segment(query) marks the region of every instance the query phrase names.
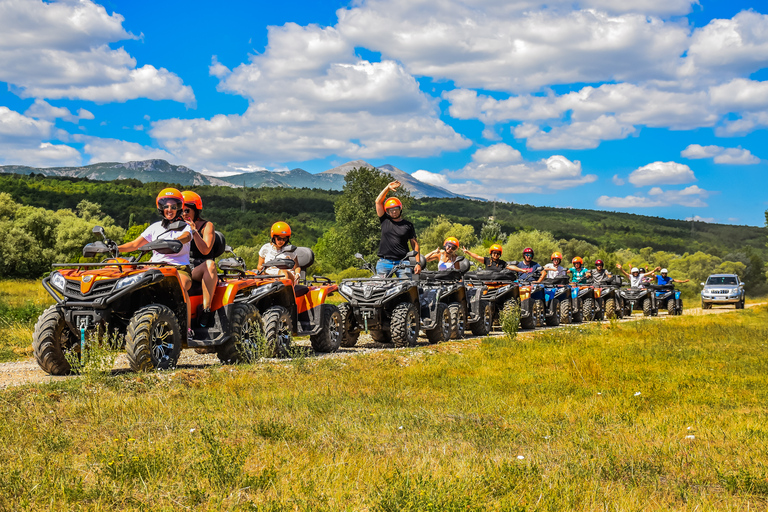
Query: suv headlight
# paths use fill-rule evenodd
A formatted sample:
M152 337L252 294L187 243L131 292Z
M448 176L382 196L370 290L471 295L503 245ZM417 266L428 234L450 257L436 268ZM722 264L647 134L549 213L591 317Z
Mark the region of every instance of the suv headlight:
M66 290L66 280L59 272L53 272L50 277L50 282L53 287L62 292Z
M119 290L128 286L130 286L138 282L142 278L143 274L137 274L135 275L126 277L119 280L115 288L115 291Z

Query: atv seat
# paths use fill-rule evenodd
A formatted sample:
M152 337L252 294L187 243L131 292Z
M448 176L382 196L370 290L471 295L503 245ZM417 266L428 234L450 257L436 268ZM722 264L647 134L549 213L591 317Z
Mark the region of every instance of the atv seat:
M550 287L550 286L567 285L568 283L568 277L560 277L558 278L547 278L543 279L541 284Z
M192 280L192 284L189 290L188 289L188 294L190 297L195 296L202 295L202 282L200 281Z

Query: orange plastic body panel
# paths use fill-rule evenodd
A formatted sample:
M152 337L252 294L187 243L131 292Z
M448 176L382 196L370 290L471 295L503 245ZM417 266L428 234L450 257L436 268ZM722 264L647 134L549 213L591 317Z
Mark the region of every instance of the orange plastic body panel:
M152 267L139 267L126 265L122 267L109 265L104 267L94 268L63 269L58 271L65 279L79 282L81 293L88 293L95 284L100 281L125 277L145 272L150 269L158 269L165 277L175 277L178 281L178 273L175 267L154 266ZM124 262L119 260L114 260L117 262Z
M338 289L336 284L319 287L311 286L309 292L300 297L296 298L297 312L299 314L314 308L324 303L328 295Z

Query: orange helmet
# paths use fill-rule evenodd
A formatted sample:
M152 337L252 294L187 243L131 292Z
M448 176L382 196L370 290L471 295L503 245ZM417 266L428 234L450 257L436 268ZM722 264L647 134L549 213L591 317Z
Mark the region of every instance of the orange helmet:
M202 211L203 207L202 200L200 196L196 193L191 191L182 191L183 200L184 204L193 204L198 211Z
M283 222L277 222L271 227L270 236L272 238L276 236L286 236L291 237L291 228L287 223Z
M401 208L402 210L402 203L398 198L394 197L387 199L384 205L384 209L386 210L392 208Z
M450 237L446 238L443 245L451 244L457 247L458 248L460 244L459 243L458 239L454 237Z
M166 188L161 190L156 199L156 205L158 210L162 212L164 204L169 204L173 202L177 203L179 205L183 205L183 197L181 193L178 189L174 188Z
M562 254L559 252L553 252L551 256L551 260L558 259L562 260L563 258Z
M496 251L500 253L500 255L503 254L503 249L501 245L497 244L493 244L489 249L489 253Z
M583 264L583 259L580 257L575 257L572 259L572 263L574 264L576 263Z

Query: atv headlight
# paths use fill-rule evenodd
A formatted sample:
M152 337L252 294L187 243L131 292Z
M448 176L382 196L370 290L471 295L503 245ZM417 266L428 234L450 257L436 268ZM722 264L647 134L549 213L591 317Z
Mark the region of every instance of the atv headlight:
M53 272L50 277L50 281L51 285L61 292L65 291L66 285L66 281L64 277L58 272Z
M390 289L385 292L385 297L390 297L388 296L394 295L398 293L403 289L403 285L399 285Z
M340 293L344 295L351 296L353 295L353 291L351 287L349 285L345 284L341 284L339 288Z
M116 285L115 290L116 291L121 289L132 285L138 282L142 278L143 274L137 274L135 275L126 277L119 280Z

